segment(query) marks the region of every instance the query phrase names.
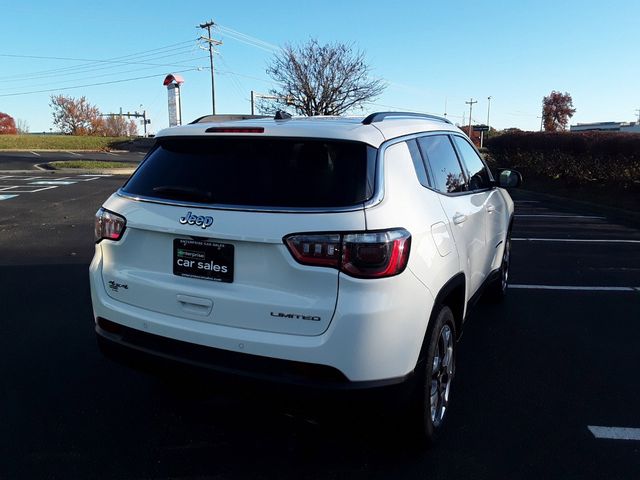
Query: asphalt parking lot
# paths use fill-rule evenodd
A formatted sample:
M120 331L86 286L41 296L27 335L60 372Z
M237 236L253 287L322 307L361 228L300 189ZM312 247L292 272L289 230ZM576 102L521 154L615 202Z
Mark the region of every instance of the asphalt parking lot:
M36 165L49 162L56 161L93 160L114 162L137 162L143 159L145 152L129 152L125 151L111 152L66 151L0 151L0 170L37 170Z
M458 368L447 430L434 448L421 452L402 443L403 431L382 424L380 416L352 419L337 411L318 414L290 398L282 402L213 385L206 389L172 383L113 364L101 357L95 345L87 272L93 249L93 213L126 178L114 176L62 185L0 201L0 374L4 384L0 394L0 479L47 478L179 478L184 479L225 478L489 478L635 479L640 471L640 245L640 228L587 207L521 191L512 192L516 202L510 295L502 305L479 304L469 318L459 349ZM1 187L29 182L0 178Z

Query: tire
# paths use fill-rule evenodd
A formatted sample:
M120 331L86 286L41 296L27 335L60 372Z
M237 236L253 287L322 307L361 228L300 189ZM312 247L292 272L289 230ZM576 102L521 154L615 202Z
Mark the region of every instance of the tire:
M505 247L503 252L503 256L497 277L497 278L488 285L485 291L485 298L491 302L496 303L503 301L506 296L508 287L511 252L511 232L509 231L505 239Z
M451 397L451 390L452 380L455 375L456 337L454 316L449 306L441 306L431 323L427 332L425 356L417 370L417 385L408 412L408 426L415 440L424 445L431 445L436 441L444 425Z

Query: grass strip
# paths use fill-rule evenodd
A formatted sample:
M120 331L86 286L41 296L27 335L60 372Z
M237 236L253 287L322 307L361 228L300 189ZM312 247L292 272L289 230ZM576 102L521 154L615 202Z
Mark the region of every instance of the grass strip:
M135 162L122 162L106 161L84 160L74 160L72 161L60 161L50 162L49 165L55 169L107 169L130 168L136 168L139 164Z
M106 150L110 150L114 144L130 140L129 138L123 137L74 136L70 135L0 135L0 150L91 150L95 151Z

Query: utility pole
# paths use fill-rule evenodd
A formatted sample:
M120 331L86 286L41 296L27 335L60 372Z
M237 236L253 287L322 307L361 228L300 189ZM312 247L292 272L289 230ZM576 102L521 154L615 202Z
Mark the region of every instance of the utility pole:
M637 112L638 118L638 123L640 123L640 109L636 109L635 111Z
M491 128L489 126L490 104L491 106L491 96L487 96L488 101L487 118L487 128ZM480 144L480 148L484 147L483 146L484 140L484 129L481 133ZM487 130L487 137L488 135L490 130Z
M470 105L469 121L468 128L468 134L469 138L472 138L471 132L472 120L472 108L473 104L478 103L478 100L474 101L472 97L470 100L470 101L465 102L465 103Z
M211 27L216 24L211 20L209 22L203 23L197 26L196 28L207 29L207 36L201 36L200 39L208 43L208 47L210 60L211 82L212 111L212 115L216 115L215 102L215 87L214 72L213 51L213 47L216 46L222 45L222 41L215 40L211 38Z

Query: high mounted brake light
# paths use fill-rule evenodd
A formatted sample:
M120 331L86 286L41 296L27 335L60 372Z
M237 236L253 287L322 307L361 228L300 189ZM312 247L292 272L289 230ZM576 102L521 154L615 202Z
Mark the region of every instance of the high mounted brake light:
M305 265L335 268L348 275L359 278L381 278L393 276L402 273L407 265L410 251L411 235L405 229L393 229L384 231L351 233L314 233L289 235L283 240L296 260L300 263Z
M205 133L264 133L264 128L262 127L211 127L207 129L206 128Z
M107 210L103 208L100 208L95 215L95 241L97 243L104 239L116 241L121 240L126 224L126 219L123 217Z

